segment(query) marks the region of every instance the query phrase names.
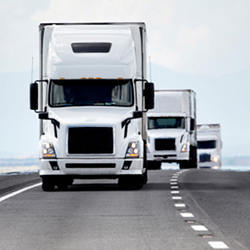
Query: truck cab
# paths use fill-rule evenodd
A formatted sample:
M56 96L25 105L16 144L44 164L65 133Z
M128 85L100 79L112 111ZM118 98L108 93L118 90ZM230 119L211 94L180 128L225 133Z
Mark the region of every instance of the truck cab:
M196 160L196 150L197 146L196 133L196 115L195 92L191 90L160 90L155 92L155 106L147 115L148 119L147 126L148 133L147 148L148 152L147 153L148 168L153 169L159 169L162 162L166 162L171 163L176 162L180 164L180 168L196 168L197 165Z
M217 169L221 168L222 162L221 152L222 146L221 135L221 131L220 124L202 124L197 126L198 149L198 164L199 168L210 168Z
M119 185L140 188L147 182L147 171L145 163L146 125L146 111L153 107L154 95L153 84L146 81L146 29L144 23L48 23L40 25L40 79L30 85L30 107L39 114L40 124L40 175L43 183L42 187L44 191L51 191L56 187L60 189L72 184L74 179L83 179L87 178L96 179L103 178L114 179L118 178Z

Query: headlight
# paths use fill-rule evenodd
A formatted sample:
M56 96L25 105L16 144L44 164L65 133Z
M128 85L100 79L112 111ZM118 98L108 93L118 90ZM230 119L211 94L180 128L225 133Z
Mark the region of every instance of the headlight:
M219 156L212 156L211 159L212 162L218 162L219 160Z
M52 144L50 143L43 143L42 146L42 157L45 158L56 158L56 155L55 150Z
M181 152L187 152L188 149L187 144L183 144L181 150Z
M126 158L138 158L139 156L140 151L139 148L139 143L137 142L130 142L127 149L126 154Z

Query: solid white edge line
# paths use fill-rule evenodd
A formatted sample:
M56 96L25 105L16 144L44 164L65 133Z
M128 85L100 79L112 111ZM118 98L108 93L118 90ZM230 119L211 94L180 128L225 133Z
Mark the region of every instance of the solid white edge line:
M209 241L208 244L214 249L229 249L229 247L222 241Z
M4 201L10 198L26 191L42 185L41 181L40 183L35 184L21 189L11 193L4 196L0 197L0 202Z

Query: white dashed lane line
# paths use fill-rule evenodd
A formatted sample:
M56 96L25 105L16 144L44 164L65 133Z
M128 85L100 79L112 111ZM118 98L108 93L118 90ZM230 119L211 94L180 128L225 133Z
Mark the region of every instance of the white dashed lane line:
M180 196L172 196L172 199L175 200L182 200L182 197Z
M184 212L179 214L184 218L192 218L195 216L191 213L188 212Z
M170 187L172 196L172 200L174 200L175 201L174 206L181 211L180 214L183 218L194 218L194 215L191 213L186 211L186 204L184 203L177 203L178 201L182 201L182 197L176 195L180 194L178 183L179 172L180 173L184 172L185 171L181 171L172 175L172 176L170 180ZM213 249L229 249L229 247L222 241L208 241L209 246ZM203 225L190 225L191 229L197 232L202 233L207 233L209 232L208 228Z
M220 241L209 241L208 244L214 249L229 249L229 248L224 242Z
M171 191L171 194L177 194L181 193L177 190L173 190L175 191Z
M191 225L191 228L195 231L208 231L208 230L205 226L201 225Z
M175 207L178 208L183 208L187 206L183 203L175 203Z

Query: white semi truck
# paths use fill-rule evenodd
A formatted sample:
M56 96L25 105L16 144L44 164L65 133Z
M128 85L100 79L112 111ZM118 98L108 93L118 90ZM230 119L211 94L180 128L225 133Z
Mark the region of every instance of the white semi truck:
M147 151L148 169L160 169L162 161L170 163L175 162L179 163L181 169L188 168L197 168L197 155L196 110L196 95L194 91L190 90L159 90L155 92L155 105L154 109L150 110L147 115L148 117L147 129L148 129Z
M216 169L221 168L222 161L221 156L222 143L221 136L221 131L220 124L202 124L197 126L198 149L198 166L201 168L212 168Z
M140 188L147 182L146 155L146 111L154 107L154 84L146 81L146 29L144 23L45 23L40 25L40 79L30 85L30 108L38 113L40 121L40 175L42 179L42 187L44 191L50 191L56 188L63 189L72 184L74 179L94 178L118 178L119 185L123 187Z

